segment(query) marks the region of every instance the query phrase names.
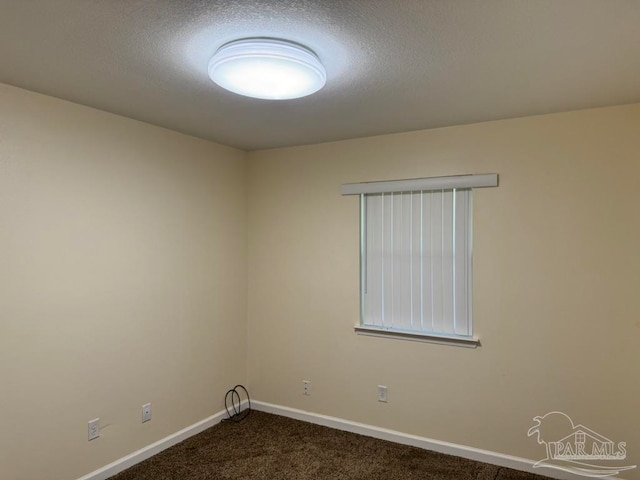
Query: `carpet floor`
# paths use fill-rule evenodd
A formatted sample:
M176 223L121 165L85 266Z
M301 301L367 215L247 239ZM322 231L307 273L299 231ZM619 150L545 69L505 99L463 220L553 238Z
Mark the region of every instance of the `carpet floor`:
M239 423L223 422L168 449L114 476L109 480L216 480L220 479L315 480L333 479L340 480L541 480L545 477L398 444L261 412L252 411L248 418Z

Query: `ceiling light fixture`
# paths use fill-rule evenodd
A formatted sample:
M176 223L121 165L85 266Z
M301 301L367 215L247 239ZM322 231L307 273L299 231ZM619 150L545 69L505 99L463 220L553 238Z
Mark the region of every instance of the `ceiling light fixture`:
M321 89L326 84L326 71L316 55L306 47L287 41L277 39L249 38L228 43L219 48L208 64L209 77L218 85L234 93L255 98L277 100L291 99L307 96Z

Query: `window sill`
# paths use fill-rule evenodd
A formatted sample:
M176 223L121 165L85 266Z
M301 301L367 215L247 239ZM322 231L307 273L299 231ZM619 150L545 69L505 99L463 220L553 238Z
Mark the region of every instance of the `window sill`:
M421 342L455 346L469 348L475 348L481 345L479 339L459 336L448 336L432 334L427 334L386 329L359 325L354 327L355 334L362 335L389 338Z

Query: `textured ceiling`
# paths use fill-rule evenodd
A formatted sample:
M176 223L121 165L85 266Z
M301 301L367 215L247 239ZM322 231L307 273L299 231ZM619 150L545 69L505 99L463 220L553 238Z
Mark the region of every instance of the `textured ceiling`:
M161 0L0 0L0 81L248 150L302 144L640 101L640 0L627 0ZM250 99L229 93L212 83L207 76L207 61L221 44L235 39L256 36L286 38L311 47L327 67L327 87L311 97L278 102Z

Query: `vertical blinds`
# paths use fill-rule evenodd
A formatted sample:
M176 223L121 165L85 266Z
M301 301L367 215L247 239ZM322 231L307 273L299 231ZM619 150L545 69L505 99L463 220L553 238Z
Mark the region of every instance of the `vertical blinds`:
M386 329L441 335L472 336L471 315L472 222L471 189L425 190L405 192L365 193L361 195L362 221L362 325Z

